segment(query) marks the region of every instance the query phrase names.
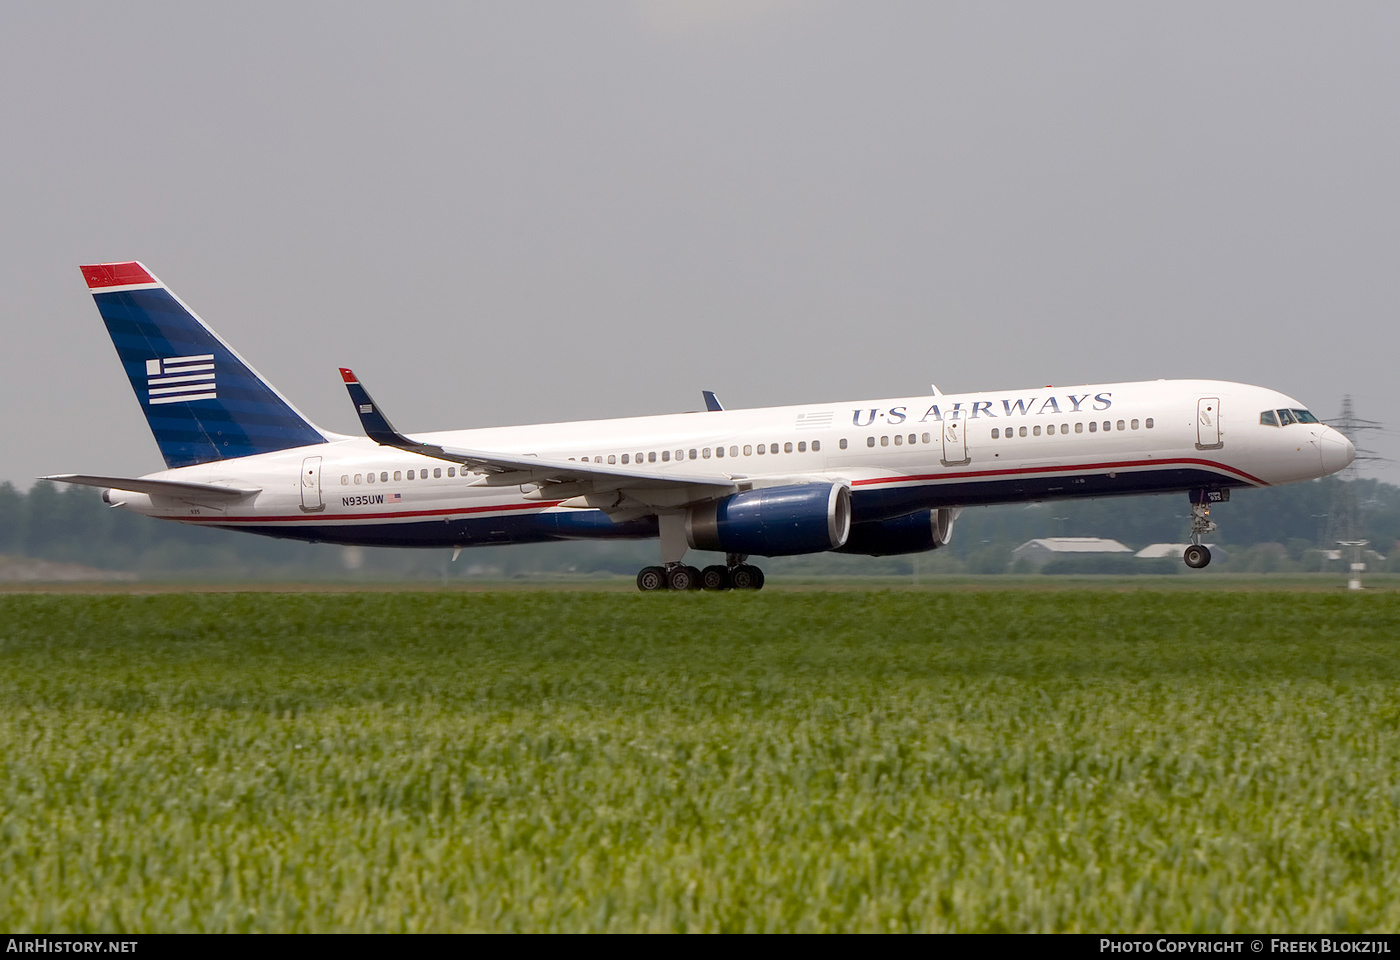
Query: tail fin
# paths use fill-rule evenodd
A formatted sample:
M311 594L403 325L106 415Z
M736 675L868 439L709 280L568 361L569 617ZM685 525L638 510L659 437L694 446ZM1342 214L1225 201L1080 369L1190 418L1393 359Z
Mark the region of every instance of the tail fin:
M82 271L166 463L171 468L240 457L326 442L327 438L240 357L139 262L84 265Z

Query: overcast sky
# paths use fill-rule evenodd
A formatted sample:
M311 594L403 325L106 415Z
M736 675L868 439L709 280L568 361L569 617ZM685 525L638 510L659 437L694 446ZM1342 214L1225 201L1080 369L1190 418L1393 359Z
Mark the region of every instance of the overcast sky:
M700 407L703 387L735 407L954 391L1166 377L1213 377L1277 387L1330 418L1350 392L1359 415L1387 425L1368 444L1400 460L1400 54L1400 3L1007 3L614 2L7 4L0 41L1 400L5 411L0 481L66 471L140 475L163 465L76 266L140 258L319 425L360 432L335 368L351 365L405 431L682 411ZM1383 463L1366 472L1400 483L1400 466Z

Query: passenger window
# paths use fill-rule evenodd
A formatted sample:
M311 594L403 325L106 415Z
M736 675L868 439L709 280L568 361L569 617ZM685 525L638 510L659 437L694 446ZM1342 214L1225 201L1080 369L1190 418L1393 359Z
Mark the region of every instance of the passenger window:
M994 427L991 431L991 438L996 439L1000 438L1000 432L999 428Z
M1053 436L1055 433L1055 425L1051 424L1046 427L1046 431L1047 435Z
M737 457L739 454L739 449L737 445L731 445L729 449L729 457Z
M655 463L657 460L657 455L655 451L648 452L647 459L649 463Z
M876 444L875 437L871 436L867 438L867 446L873 448Z
M894 435L894 445L898 446L903 444L903 435Z
M1018 435L1023 438L1027 436L1027 429L1024 425L1018 428Z
M644 453L638 452L635 456L635 463L639 464L643 463L644 459Z
M750 456L754 453L751 445L744 445L743 450L743 456Z
M783 446L783 452L789 454L793 452L793 444L790 442L785 442Z
M772 454L777 454L779 451L779 446L776 442L769 445L769 452Z
M890 442L890 438L887 436L882 436L880 439L881 446L888 446Z
M663 450L661 453L661 458L662 462L669 462L670 458L670 450Z
M1105 421L1102 426L1105 432L1111 431L1112 425L1110 421Z
M711 456L711 448L702 448L702 459L709 459Z
M1075 434L1083 433L1084 429L1084 426L1082 422L1077 422L1075 425Z
M931 435L928 433L924 433L922 436L922 442L926 444L931 443Z
M695 448L691 448L689 451L689 459L694 460L698 458L698 450Z
M801 453L806 452L807 444L804 440L803 442L798 442L797 447L798 452Z
M1121 432L1126 429L1124 421L1120 420L1116 424L1116 429Z
M349 475L342 475L340 479L341 485L348 485L350 480Z
M813 452L819 452L821 448L821 444L819 440L814 440L811 444L811 448Z
M447 469L447 477L455 477L456 473L456 468L449 466Z
M630 462L630 458L629 454L621 454L621 463L625 465Z
M1090 421L1089 424L1089 432L1092 433L1097 432L1098 427L1098 423L1095 421Z
M441 478L442 474L442 468L436 467L433 470L433 474L434 478Z
M402 477L401 471L394 471L393 478L396 481L401 481Z
M408 480L415 480L415 471L411 469L408 470L406 475Z
M1037 425L1033 427L1033 435L1037 436L1041 436L1041 426Z
M354 475L354 484L358 485L362 483L362 475L358 473Z
M616 465L617 461L617 455L608 455L607 460L608 464Z
M848 442L846 438L840 438L838 445L839 449L844 450L848 448Z
M758 444L757 447L757 454L762 455L766 454L767 448L765 444Z
M1137 419L1133 419L1130 424L1132 430L1136 430L1139 429L1139 422Z
M684 450L675 450L675 460L680 461L684 459Z
M366 476L366 483L374 483L376 480L376 475L373 473L367 473Z
M1154 418L1147 418L1145 421L1145 427L1148 429L1152 429L1154 426Z
M726 454L725 447L721 446L715 448L715 456L718 458L723 458Z

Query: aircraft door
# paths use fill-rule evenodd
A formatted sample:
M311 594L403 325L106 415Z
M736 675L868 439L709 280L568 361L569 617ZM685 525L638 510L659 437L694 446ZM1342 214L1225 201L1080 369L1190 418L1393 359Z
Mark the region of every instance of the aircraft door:
M965 431L965 425L961 420L951 419L943 421L942 430L943 456L942 461L943 465L955 465L969 462Z
M324 510L325 506L322 499L321 484L321 471L322 457L306 457L301 466L300 483L301 509L305 512L318 512Z
M1202 449L1213 448L1218 448L1222 446L1219 414L1220 408L1219 398L1200 398L1198 402L1198 412L1197 423L1198 435L1197 446Z

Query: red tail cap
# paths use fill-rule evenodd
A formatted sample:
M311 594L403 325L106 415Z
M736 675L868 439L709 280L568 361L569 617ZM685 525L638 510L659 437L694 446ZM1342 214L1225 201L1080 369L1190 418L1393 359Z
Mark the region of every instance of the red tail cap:
M84 265L80 268L90 289L157 282L139 263L131 262Z

